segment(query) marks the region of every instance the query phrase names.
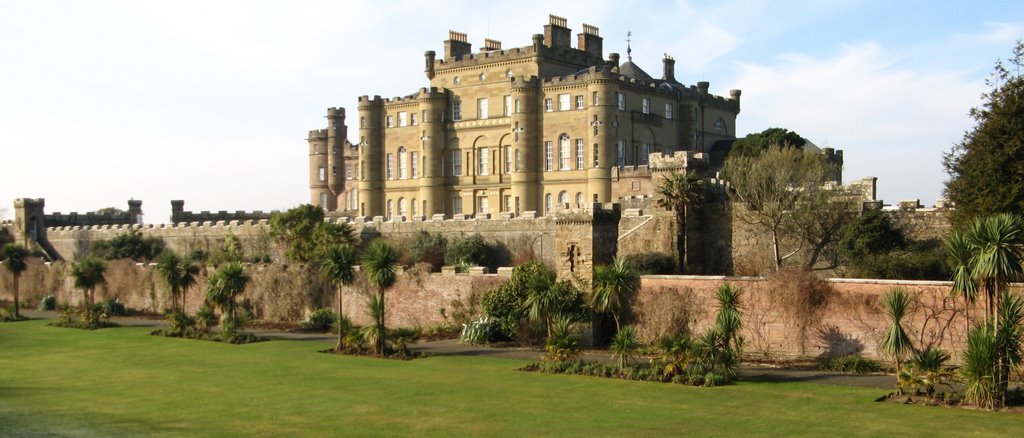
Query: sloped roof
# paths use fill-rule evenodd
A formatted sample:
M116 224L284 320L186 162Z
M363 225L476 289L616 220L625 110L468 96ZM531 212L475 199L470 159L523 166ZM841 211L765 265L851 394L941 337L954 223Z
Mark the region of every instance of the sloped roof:
M631 61L627 61L619 66L619 70L620 74L628 77L640 80L653 80L653 78L637 65Z

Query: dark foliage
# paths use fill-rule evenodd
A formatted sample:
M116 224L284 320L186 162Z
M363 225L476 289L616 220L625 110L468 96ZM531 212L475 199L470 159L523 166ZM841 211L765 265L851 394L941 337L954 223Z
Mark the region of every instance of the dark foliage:
M151 261L157 257L164 249L165 245L161 239L147 236L143 236L139 231L132 231L131 232L120 234L107 241L99 241L94 243L92 249L93 256L100 257L107 260L124 259L131 259L137 261Z

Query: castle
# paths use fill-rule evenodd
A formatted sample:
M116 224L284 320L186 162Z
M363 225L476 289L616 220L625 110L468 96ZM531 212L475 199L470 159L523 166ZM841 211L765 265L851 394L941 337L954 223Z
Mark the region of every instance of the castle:
M348 143L345 108L329 108L327 129L309 131L310 202L329 211L338 211L361 217L408 218L465 215L518 217L530 211L541 217L559 208L587 208L595 203L620 202L627 198L651 196L650 174L646 172L652 152L669 156L678 151L707 154L718 141L735 139L735 119L740 110L740 90L731 90L729 98L710 94L708 81L687 87L675 79L675 59L665 55L661 79L655 79L632 61L630 48L624 63L617 52L604 57L603 42L597 27L585 24L574 48L566 19L552 15L542 34L533 35L531 46L503 50L500 42L486 38L479 53L473 53L466 34L450 31L441 60L433 50L425 52L425 73L431 84L410 96L390 98L360 96L358 103L358 144ZM640 169L642 179L631 178Z

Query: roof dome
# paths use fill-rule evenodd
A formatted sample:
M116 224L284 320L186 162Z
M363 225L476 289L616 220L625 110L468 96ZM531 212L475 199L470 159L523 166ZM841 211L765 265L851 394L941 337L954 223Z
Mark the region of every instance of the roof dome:
M619 72L623 75L632 78L642 80L653 80L653 78L642 69L631 61L626 62L621 64L619 68Z

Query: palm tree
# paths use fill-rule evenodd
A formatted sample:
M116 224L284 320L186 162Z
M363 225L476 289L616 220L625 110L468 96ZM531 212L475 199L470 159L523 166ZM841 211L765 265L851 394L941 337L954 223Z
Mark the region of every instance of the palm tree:
M198 266L193 263L188 259L183 259L176 255L173 251L167 250L162 253L159 259L156 267L158 275L164 282L170 288L173 302L172 306L173 310L178 311L185 312L185 295L188 289L196 283L195 278L199 271ZM180 296L182 306L178 307L178 300Z
M596 313L610 313L614 320L617 333L620 329L620 316L623 310L639 287L639 276L626 262L624 258L616 257L611 265L604 265L596 267L594 271L593 291L588 304Z
M740 311L740 300L743 293L742 289L725 283L717 291L716 297L719 304L719 312L716 317L715 329L719 331L737 355L742 353L743 338L739 335L742 328L742 319Z
M400 254L383 239L376 239L369 245L363 256L363 268L366 272L367 280L374 286L378 288L379 310L375 322L379 335L376 340L377 351L382 357L385 353L385 340L386 336L385 321L385 290L389 288L395 283L397 276L397 265Z
M526 281L526 296L522 305L528 319L536 327L545 326L547 333L547 337L551 338L553 321L562 303L563 294L559 287L566 287L555 282L552 273L542 270L533 273Z
M704 181L692 172L678 173L674 171L663 179L656 189L658 196L657 205L675 212L675 223L677 231L677 272L684 273L688 262L686 248L686 223L687 211L690 206L699 208L703 201L704 193Z
M341 321L344 316L342 304L342 287L353 283L355 279L356 252L350 244L330 245L325 252L325 256L320 265L320 271L322 276L336 286L336 295L338 322L339 322L338 339L336 350L341 350L343 346L344 333L343 326Z
M27 265L26 260L30 254L24 246L12 243L8 243L2 247L3 266L12 274L12 284L14 303L14 319L21 319L19 311L19 281L21 273L27 269Z
M611 347L613 357L617 360L620 371L624 370L628 367L630 362L636 354L640 346L637 337L635 329L631 326L625 326L612 338Z
M224 322L222 329L225 336L230 337L234 335L238 328L238 319L236 313L237 303L235 299L245 291L250 278L244 271L244 266L239 262L229 262L221 267L215 274L210 277L207 292L207 298L221 308Z
M970 305L975 302L978 291L974 276L971 270L971 261L973 253L973 249L964 232L956 231L951 234L945 243L946 252L953 272L951 279L953 283L951 293L954 297L962 296L964 300L965 334L970 330Z
M91 257L86 257L73 263L71 272L74 282L74 287L82 289L84 295L83 310L94 303L94 291L95 287L105 282L106 263L100 259Z
M886 293L881 297L884 308L891 322L879 346L882 353L893 357L896 363L896 369L897 375L901 370L901 359L904 354L913 350L912 342L902 325L902 321L910 305L910 296L901 288L895 288Z
M999 307L1001 299L1001 290L1012 281L1020 278L1024 270L1022 263L1022 248L1024 248L1024 222L1019 217L1009 214L1000 214L976 219L971 223L966 238L973 249L973 255L971 259L971 270L977 281L985 287L989 309L989 320L993 325L993 334L999 330Z

